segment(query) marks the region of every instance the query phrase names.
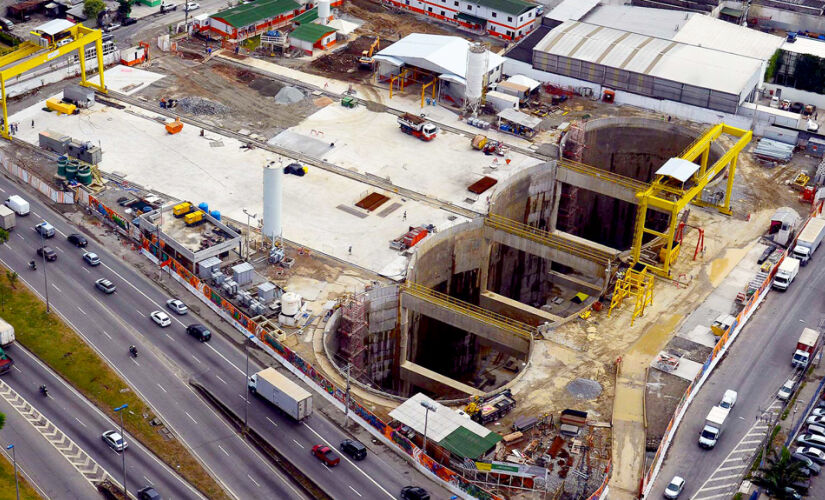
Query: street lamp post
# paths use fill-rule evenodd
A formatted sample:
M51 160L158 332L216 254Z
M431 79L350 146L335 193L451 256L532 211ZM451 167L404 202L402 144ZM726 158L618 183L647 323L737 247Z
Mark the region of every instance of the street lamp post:
M46 265L46 260L45 251L42 250L44 247L44 240L43 235L41 230L38 231L40 235L41 245L41 249L42 263L44 275L45 295L46 302L47 308L46 312L49 313L50 311L50 306L48 290L48 283Z
M344 426L346 427L348 423L348 412L350 404L350 373L352 365L349 362L345 368L346 372L346 389L345 412L345 419Z
M246 431L248 424L249 393L249 340L247 337L244 342L244 347L246 358L246 366L245 389L245 403L244 428Z
M246 243L246 259L249 259L250 254L249 239L251 228L250 222L251 218L257 218L257 214L252 214L247 211L247 209L242 209L243 213L247 216L247 220Z
M14 468L15 481L16 499L18 500L20 499L18 479L16 460L15 448L13 444L9 444L5 450L12 450L12 456Z
M421 401L420 403L425 409L425 415L424 438L424 444L423 448L425 455L427 451L427 437L428 415L429 411L436 412L436 407L430 403L426 401Z
M114 411L118 413L120 417L120 434L124 444L124 448L121 450L122 462L123 486L124 496L128 498L127 482L126 478L126 474L125 457L126 452L125 443L126 445L125 436L123 430L123 414L122 410L128 409L128 404L124 404L114 409Z

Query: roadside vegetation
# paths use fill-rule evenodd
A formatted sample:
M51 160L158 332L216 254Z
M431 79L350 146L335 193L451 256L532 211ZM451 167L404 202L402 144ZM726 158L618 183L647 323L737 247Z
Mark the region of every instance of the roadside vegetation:
M210 499L224 499L228 498L220 486L177 439L167 440L159 431L163 426L153 426L149 423L156 417L151 408L137 396L123 380L67 325L54 313L48 315L44 303L18 280L16 273L5 272L0 274L0 315L15 328L17 341L36 355L115 421L119 420L112 408L128 403L128 409L124 415L124 426L126 430ZM0 487L0 500L4 500L4 492L8 489Z
M2 446L6 451L5 456L6 460L0 459L0 500L16 500L15 476L14 465L7 449L8 444L14 444L2 442ZM20 495L20 499L27 500L35 500L41 498L22 476L19 470L17 479ZM5 415L0 411L0 429L1 431L5 423Z

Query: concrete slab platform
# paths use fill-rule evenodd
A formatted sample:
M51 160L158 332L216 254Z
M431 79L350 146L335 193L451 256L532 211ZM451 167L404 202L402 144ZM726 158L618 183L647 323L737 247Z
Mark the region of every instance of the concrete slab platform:
M677 336L690 340L704 346L713 348L718 341L718 338L714 335L712 333L709 326L701 325L696 325L692 330L686 331L680 331Z
M157 190L172 197L197 203L205 201L224 216L245 223L244 207L252 213L262 214L262 166L270 159L278 160L277 155L263 150L242 148L241 141L209 132L200 138L200 129L186 125L180 133L169 136L163 125L165 117L133 106L120 110L98 104L73 116L61 116L43 111L44 103L40 102L12 116L12 120L27 123L35 119L36 128L22 127L17 137L37 145L39 131L49 129L101 144L104 156L99 168L105 172L117 171L125 175L128 181ZM339 204L352 207L367 194L376 190L372 186L313 167L306 176L284 175L283 226L284 238L378 273L390 273L395 280L402 278L408 258L389 248L389 242L405 233L410 225L434 224L438 230L467 220L424 203L402 198L390 192L380 192L390 198L387 204L400 203L402 207L383 217L373 213L361 219L338 209ZM224 147L211 147L210 142L221 141ZM284 166L293 161L283 157Z
M650 364L650 367L678 377L691 382L701 370L702 364L685 358L681 358L677 367L674 371L668 372L659 368L656 364L656 357L654 357ZM660 354L667 354L666 351L661 351Z
M131 95L159 80L165 78L165 75L157 73L123 65L117 65L104 71L104 82L107 88L127 95Z

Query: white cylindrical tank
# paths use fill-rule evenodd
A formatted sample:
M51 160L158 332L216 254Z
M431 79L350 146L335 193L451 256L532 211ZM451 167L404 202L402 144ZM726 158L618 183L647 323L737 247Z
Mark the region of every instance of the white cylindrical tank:
M319 0L318 5L318 17L322 24L326 25L330 19L330 0Z
M293 292L287 292L282 295L281 300L281 314L290 317L294 316L300 312L301 304L301 296Z
M469 47L467 59L466 82L465 97L472 102L477 101L482 97L484 79L487 63L487 51L484 45L480 44L474 44Z
M282 235L282 226L281 219L282 215L283 183L283 169L279 163L271 160L264 168L263 191L263 237L274 240Z

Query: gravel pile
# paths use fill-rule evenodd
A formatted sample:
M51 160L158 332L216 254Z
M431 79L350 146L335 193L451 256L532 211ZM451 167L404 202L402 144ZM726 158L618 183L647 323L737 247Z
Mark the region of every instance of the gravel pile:
M304 95L302 91L294 87L286 86L281 89L274 97L275 102L279 104L291 104L296 103L304 99Z
M198 115L221 115L229 112L229 108L221 103L198 97L186 97L178 100L178 106L185 112Z
M577 378L567 384L566 390L578 399L587 400L591 400L596 398L602 393L602 387L598 382L591 379Z

